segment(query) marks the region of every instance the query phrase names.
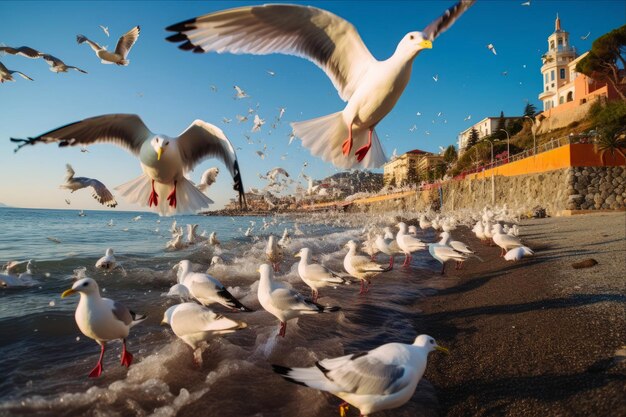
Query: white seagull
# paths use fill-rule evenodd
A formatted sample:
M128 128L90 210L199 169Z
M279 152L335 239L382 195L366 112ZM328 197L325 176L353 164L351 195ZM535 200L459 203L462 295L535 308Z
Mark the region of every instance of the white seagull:
M81 44L86 42L101 60L101 63L106 64L115 64L123 66L126 66L131 62L126 59L131 49L137 40L140 33L140 26L136 26L120 37L117 44L114 52L107 51L107 49L92 41L83 35L77 35L77 43Z
M194 359L197 364L201 364L201 351L199 348L201 343L211 338L216 335L228 334L247 327L246 323L239 321L230 319L216 313L204 306L194 303L188 302L175 305L170 307L165 311L161 324L169 324L174 334L182 340L194 350Z
M342 168L352 168L361 164L367 168L379 167L387 160L374 128L393 108L409 81L413 60L422 49L432 48L432 41L448 29L476 0L462 0L450 8L421 32L409 32L399 43L394 54L388 60L378 61L372 56L352 24L328 11L308 6L281 4L241 7L212 13L169 26L166 30L174 32L167 40L178 43L181 49L202 52L266 54L279 53L304 57L321 67L331 79L341 98L348 103L343 111L304 122L292 123L294 131L311 153ZM353 141L362 146L353 151Z
M99 360L95 368L90 372L89 377L99 377L103 371L102 360L104 355L106 342L111 340L122 339L123 347L121 358L121 365L128 367L132 364L133 356L126 350L126 341L131 327L146 319L146 316L138 315L121 304L110 299L101 297L96 281L90 278L84 278L75 282L71 288L62 293L62 298L75 293L80 293L80 299L75 314L75 320L81 332L86 336L94 340L100 345L101 349Z
M258 298L261 305L264 309L279 319L281 323L278 336L284 337L286 333L287 321L303 315L338 311L341 307L327 307L316 303L273 279L273 271L269 264L262 264L258 271L260 275L260 281L258 287Z
M101 204L110 207L116 207L117 203L111 192L108 189L103 183L95 179L83 177L74 177L75 172L70 164L66 164L66 172L65 183L59 186L63 189L69 189L72 193L77 190L88 187L92 187L92 196Z
M250 96L242 89L239 86L235 85L234 88L236 90L235 99L249 98Z
M413 344L389 343L367 352L362 352L335 358L317 361L314 367L306 368L290 368L272 364L274 371L290 382L329 392L346 401L339 406L340 415L345 417L348 404L357 408L363 417L379 411L392 409L402 406L411 398L426 368L428 355L431 351L438 350L447 354L448 350L438 345L432 337L423 334L417 337Z
M417 238L411 235L407 234L407 226L403 221L397 224L399 231L396 236L396 241L400 249L405 255L405 261L402 266L409 266L412 259L412 253L419 250L423 250L426 248L426 244Z
M210 244L215 246L220 245L220 241L217 239L217 235L215 231L214 231L210 234L209 238L209 242Z
M213 167L208 169L203 173L201 177L200 182L196 187L202 192L206 192L211 185L215 182L217 177L219 173L219 167Z
M272 265L275 272L278 272L280 268L280 263L283 258L283 253L282 249L278 246L277 242L274 236L270 235L268 239L265 252L268 260Z
M498 223L493 226L492 233L493 233L492 238L494 243L501 248L501 257L505 255L508 250L518 247L523 246L520 239L518 237L510 235L503 233L501 224Z
M520 246L510 250L505 254L504 259L508 261L518 261L527 256L533 256L534 252L529 248L525 246Z
M490 44L487 45L487 48L495 55L497 55L496 49L495 49L494 45L490 43Z
M0 83L3 83L7 81L15 81L12 75L13 74L17 74L21 76L23 78L31 81L35 81L33 79L23 73L19 71L14 70L10 70L0 62Z
M223 284L209 274L191 271L191 262L187 260L179 261L178 268L178 282L184 285L188 289L191 296L205 306L213 303L217 303L227 307L233 310L238 310L246 312L251 312L252 310L245 306L230 293Z
M349 249L344 259L344 269L352 276L361 280L361 286L359 294L363 294L369 291L370 280L381 273L390 271L392 267L386 267L375 262L367 257L356 254L357 245L355 241L350 240L345 246Z
M304 247L294 256L300 258L298 265L298 273L300 277L311 289L313 302L317 302L319 293L317 289L328 286L336 286L340 284L350 285L350 282L322 265L315 263L311 263L309 248Z
M117 263L114 256L114 252L112 248L107 248L105 254L106 255L102 257L96 262L95 267L102 270L109 271L114 269L117 265Z
M218 127L197 119L183 132L177 137L171 137L161 134L155 134L149 130L139 116L131 114L111 114L89 118L52 130L34 138L22 139L11 138L11 142L21 142L15 151L26 145L58 142L60 147L86 145L96 143L111 142L128 150L139 158L144 175L116 188L128 202L147 206L162 215L193 213L207 206L211 200L196 188L184 175L196 165L206 158L211 157L219 159L226 165L234 180L234 189L239 192L239 205L246 205L236 153L231 143Z
M110 36L109 32L109 28L102 25L99 25L99 26L103 31L108 38Z

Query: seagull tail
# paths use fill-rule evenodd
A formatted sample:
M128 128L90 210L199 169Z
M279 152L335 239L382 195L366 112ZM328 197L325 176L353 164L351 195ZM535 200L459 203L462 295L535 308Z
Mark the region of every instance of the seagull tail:
M318 367L302 368L292 368L271 364L274 371L288 381L297 384L321 390L334 392L341 391L341 387L339 387L329 379L325 375Z
M132 318L131 327L142 322L142 321L146 320L148 316L146 315L144 315L138 314L132 311L130 311L130 313Z

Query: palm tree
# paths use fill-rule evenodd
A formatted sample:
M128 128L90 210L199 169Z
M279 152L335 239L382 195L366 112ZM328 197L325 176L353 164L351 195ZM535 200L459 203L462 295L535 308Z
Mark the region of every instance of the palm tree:
M626 127L620 131L613 135L601 134L596 140L594 144L594 151L600 154L603 165L606 165L605 156L607 152L611 154L614 159L617 152L626 162L626 156L623 151L626 150Z

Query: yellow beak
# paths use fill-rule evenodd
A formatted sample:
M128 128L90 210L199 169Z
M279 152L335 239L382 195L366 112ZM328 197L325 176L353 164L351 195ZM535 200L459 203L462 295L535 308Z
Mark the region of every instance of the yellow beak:
M259 273L260 273L260 269L257 269L256 272Z
M296 258L300 258L301 257L300 253L298 253L293 256Z
M157 160L160 160L163 152L163 147L159 147L157 153Z
M432 49L432 41L428 40L424 40L420 42L420 46L425 49Z
M73 294L77 292L73 289L68 289L62 293L61 298L65 298L65 297Z
M436 348L435 346L435 349L445 354L450 354L449 349L446 348L441 346L437 346Z
M161 321L160 324L161 326L165 326L169 323L164 322L166 321Z

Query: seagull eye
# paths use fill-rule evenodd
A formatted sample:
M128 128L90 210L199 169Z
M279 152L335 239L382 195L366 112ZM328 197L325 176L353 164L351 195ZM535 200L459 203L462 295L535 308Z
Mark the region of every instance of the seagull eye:
M434 344L434 340L432 339L430 339L430 344Z
M414 35L410 35L410 40L413 40L414 39Z
M169 142L165 142L164 145L165 146L169 145Z
M86 287L88 284L88 282L86 282L81 285L84 287Z

